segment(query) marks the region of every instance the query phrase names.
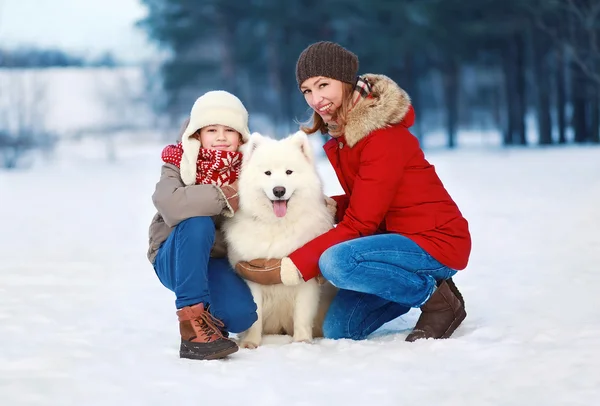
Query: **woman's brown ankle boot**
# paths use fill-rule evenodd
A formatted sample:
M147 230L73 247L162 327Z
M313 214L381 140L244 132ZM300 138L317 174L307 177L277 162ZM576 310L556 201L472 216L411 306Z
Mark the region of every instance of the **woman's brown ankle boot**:
M433 338L436 339L450 337L452 334L465 318L466 314L464 303L462 296L451 279L440 282L438 287L427 301L421 308L422 312L412 332L406 337L406 341L412 342L421 339Z

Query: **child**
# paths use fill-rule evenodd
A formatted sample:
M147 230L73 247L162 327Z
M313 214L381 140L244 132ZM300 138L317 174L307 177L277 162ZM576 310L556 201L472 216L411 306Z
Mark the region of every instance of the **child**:
M246 330L257 320L256 307L248 286L231 268L227 260L224 240L219 228L224 216L231 217L238 208L237 181L242 156L238 149L249 138L248 113L238 97L224 91L211 91L198 98L192 108L190 116L179 143L165 147L162 153L164 164L152 200L158 211L150 224L148 257L161 283L175 294L181 336L180 357L195 359L215 359L222 358L238 350L237 344L228 338L228 332L240 332Z

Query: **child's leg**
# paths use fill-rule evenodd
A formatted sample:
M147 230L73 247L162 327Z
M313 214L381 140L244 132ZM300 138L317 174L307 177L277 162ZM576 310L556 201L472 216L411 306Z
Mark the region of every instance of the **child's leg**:
M224 258L211 258L209 262L208 273L208 282L210 291L211 303L211 313L224 323L226 331L234 333L239 333L249 329L257 319L257 307L247 284L231 267L228 261Z
M157 274L163 285L174 292L176 296L177 313L181 338L180 357L194 359L217 359L225 357L238 349L237 345L223 336L220 330L223 326L222 322L211 313L208 308L211 300L208 273L210 253L215 237L215 226L213 220L209 217L194 217L181 222L174 230L159 250L154 265Z
M176 297L175 305L178 309L199 303L210 304L210 297L208 283L208 265L210 252L215 238L215 226L213 220L209 217L193 217L179 223L168 238L159 249L154 265L156 273L163 285L175 293Z

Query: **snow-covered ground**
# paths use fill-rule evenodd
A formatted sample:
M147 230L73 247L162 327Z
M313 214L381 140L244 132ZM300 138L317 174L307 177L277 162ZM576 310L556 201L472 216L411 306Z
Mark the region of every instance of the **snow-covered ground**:
M468 317L450 340L405 343L404 338L417 319L418 310L392 322L364 342L320 340L313 344L270 344L255 350L241 350L224 361L203 362L178 359L178 332L172 294L161 286L146 258L148 224L154 211L150 197L159 174L161 145L151 145L119 151L120 162L112 165L103 162L103 154L83 154L76 149L61 151L65 155L49 166L39 165L26 172L0 173L0 404L4 406L29 405L263 405L551 405L594 405L600 393L600 238L600 148L434 151L428 156L470 222L474 241L471 264L455 278L465 297ZM329 193L339 188L330 169L320 165Z

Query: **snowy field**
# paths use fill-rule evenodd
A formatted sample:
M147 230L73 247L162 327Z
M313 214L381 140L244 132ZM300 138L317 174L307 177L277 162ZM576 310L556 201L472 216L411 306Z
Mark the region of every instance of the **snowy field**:
M120 151L120 163L105 164L103 151L62 148L58 159L25 172L0 173L0 405L104 406L113 405L371 405L593 405L599 400L600 381L600 148L517 150L465 149L457 152L435 151L428 156L471 224L474 243L471 264L455 278L466 299L467 319L450 340L403 342L419 314L416 310L388 324L363 342L321 340L309 345L273 343L254 350L240 350L227 360L202 362L178 359L178 330L172 294L162 287L146 259L147 228L154 211L150 197L159 174L161 146L153 145ZM339 187L331 170L321 165L328 193L336 193Z

